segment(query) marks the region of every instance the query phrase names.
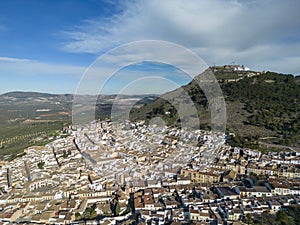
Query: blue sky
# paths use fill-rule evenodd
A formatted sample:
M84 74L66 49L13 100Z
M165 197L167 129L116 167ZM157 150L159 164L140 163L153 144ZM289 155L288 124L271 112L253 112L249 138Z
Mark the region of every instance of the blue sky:
M296 0L281 1L261 0L242 1L234 0L214 0L210 1L192 0L188 1L172 0L161 1L155 0L126 1L94 0L2 0L0 4L0 93L17 90L59 93L74 93L79 82L85 71L98 56L121 44L143 40L162 40L172 42L183 46L195 52L209 65L217 64L219 65L232 63L243 64L255 70L271 70L285 73L300 74L300 18L299 13L300 3ZM129 66L117 73L121 80L110 83L111 87L108 92L118 92L121 86L129 83L138 76L158 76L182 84L188 82L188 78L184 73L169 65L150 63L144 63L138 66ZM146 81L147 87L136 91L141 92L153 85L154 90L159 84ZM168 91L171 87L162 86L159 92ZM170 57L174 57L175 53L170 52Z

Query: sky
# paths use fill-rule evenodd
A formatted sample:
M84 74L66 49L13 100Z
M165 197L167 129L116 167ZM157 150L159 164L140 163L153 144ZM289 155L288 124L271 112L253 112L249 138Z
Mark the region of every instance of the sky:
M102 77L95 85L92 79L88 81L100 90L103 85L106 93L117 93L125 88L134 93L150 92L161 93L188 82L191 77L172 65L160 62L138 62L140 51L123 54L128 48L121 47L132 42L148 40L157 40L175 44L190 50L201 58L206 65L241 64L258 71L267 70L296 75L300 74L300 1L296 0L283 1L279 0L188 0L135 0L75 0L2 0L0 4L0 93L12 91L33 91L55 93L76 93L78 87L91 67L95 66L95 60L108 53L113 49L121 49L122 55L118 60L121 66L112 79L107 79L112 75L105 72L110 68L98 68L96 76ZM178 52L170 50L169 58L179 58ZM128 88L129 83L144 81L133 88ZM95 93L86 86L83 92L90 94ZM136 62L129 65L121 64L120 60L127 62ZM162 82L158 82L160 77Z

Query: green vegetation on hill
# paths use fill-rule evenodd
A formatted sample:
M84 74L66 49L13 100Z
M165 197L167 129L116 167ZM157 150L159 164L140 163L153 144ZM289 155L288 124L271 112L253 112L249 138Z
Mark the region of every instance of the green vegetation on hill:
M64 124L61 122L56 121L51 123L29 124L15 124L5 127L0 127L0 133L1 137L7 137L1 140L2 145L0 147L0 159L5 159L9 160L13 159L23 152L24 149L30 146L37 145L42 145L46 144L50 142L48 138L52 136L55 136L57 131L61 131Z
M272 144L300 147L300 84L300 79L291 75L287 75L270 72L259 73L251 71L237 71L219 68L211 68L219 79L221 88L226 101L227 119L227 130L237 135L233 141L235 145L239 146L260 148L262 150L269 150L260 145L261 142ZM149 120L155 117L162 117L168 125L180 126L180 119L174 106L174 102L178 96L174 90L174 100L168 102L164 99L164 95L151 103L137 109L132 109L131 116L131 120L142 119ZM208 102L203 92L194 80L182 87L186 91L198 110L198 114L201 124L201 128L210 128L210 115ZM240 79L232 81L232 77Z
M275 214L264 212L261 214L255 214L253 219L251 215L245 218L245 222L248 224L254 225L258 225L262 224L267 225L296 225L300 224L300 219L299 215L300 211L300 207L297 205L293 205L295 206L288 206L283 208L285 209L279 211Z
M0 95L0 159L11 160L23 153L24 148L34 145L42 145L49 142L49 137L54 136L57 131L61 131L64 125L70 123L69 113L71 108L72 99L72 95L58 95L30 92L12 92Z
M228 83L221 86L226 96L228 101L234 101L238 100L244 103L244 108L250 115L245 118L244 126L247 126L247 124L252 125L257 127L261 127L274 132L279 137L278 144L287 145L299 145L300 115L300 85L296 82L296 78L291 75L284 75L271 72L267 72L259 76L243 79L238 82Z

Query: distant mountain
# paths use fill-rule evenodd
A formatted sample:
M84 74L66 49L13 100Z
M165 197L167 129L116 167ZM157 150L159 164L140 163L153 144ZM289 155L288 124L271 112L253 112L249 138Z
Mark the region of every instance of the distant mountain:
M81 108L86 108L86 110L91 109L88 107L96 105L96 118L105 118L110 116L110 111L113 104L116 104L121 107L123 104L127 104L128 101L137 101L137 105L145 104L151 102L157 96L153 95L115 95L117 94L109 95L86 95L64 94L54 94L35 92L31 92L13 91L15 92L10 92L0 95L0 106L1 104L0 113L0 122L5 123L8 115L10 119L14 118L31 119L35 119L38 115L34 111L42 109L48 109L52 114L63 114L65 119L65 115L69 116L68 120L70 120L73 104L75 99L75 103L82 105ZM1 121L1 117L3 118Z
M251 71L243 67L226 65L228 66L218 66L209 68L215 75L219 82L226 102L227 118L227 131L236 133L236 137L232 137L232 144L248 147L271 146L300 146L300 77L272 72L261 72ZM133 109L131 113L131 120L138 120L142 119L148 121L152 118L160 116L170 125L180 126L180 119L174 106L165 100L163 96L137 109ZM193 101L196 106L202 129L209 129L211 125L211 121L208 101L203 92L194 80L182 87ZM173 93L167 93L174 96L173 102L179 96L174 89ZM201 79L201 74L194 79Z
M27 98L32 97L30 98L37 97L57 97L62 95L56 94L43 93L37 92L29 92L17 91L13 91L15 92L10 92L0 95L2 96L18 98ZM69 94L65 94L63 95L67 95Z
M35 92L16 91L12 91L14 92L10 92L0 95L0 100L5 100L10 99L8 98L14 99L17 101L22 101L25 99L43 98L56 99L61 99L67 101L73 100L74 95L72 94L54 94Z
M56 134L58 130L62 130L62 128L72 122L72 116L73 102L75 95L71 94L53 94L33 92L20 92L11 92L0 95L0 159L13 159L27 147L31 145L44 144L49 136ZM150 102L156 97L144 95L138 96L132 95L128 96L124 95L119 96L115 95L101 95L97 96L87 95L76 95L77 103L81 103L80 108L83 115L86 111L95 110L95 118L105 118L110 117L112 106L115 103L120 112L129 101L138 102L137 107ZM96 102L96 108L91 108L91 106L95 106ZM37 139L42 141L36 142ZM116 104L116 98L118 99Z

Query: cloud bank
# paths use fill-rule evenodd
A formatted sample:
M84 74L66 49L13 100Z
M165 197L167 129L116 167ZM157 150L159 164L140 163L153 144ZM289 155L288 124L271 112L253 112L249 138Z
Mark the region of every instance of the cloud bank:
M233 62L243 64L254 69L261 70L268 69L286 73L300 74L299 60L300 54L300 18L299 14L300 2L296 0L281 1L277 0L254 0L250 1L222 0L203 1L199 0L182 1L178 0L166 0L162 1L156 0L142 0L121 2L117 6L121 9L119 13L105 18L97 18L85 21L79 26L74 27L62 32L65 39L63 50L68 52L89 53L100 54L109 49L123 43L140 40L163 40L176 43L192 49L209 64L228 64Z

